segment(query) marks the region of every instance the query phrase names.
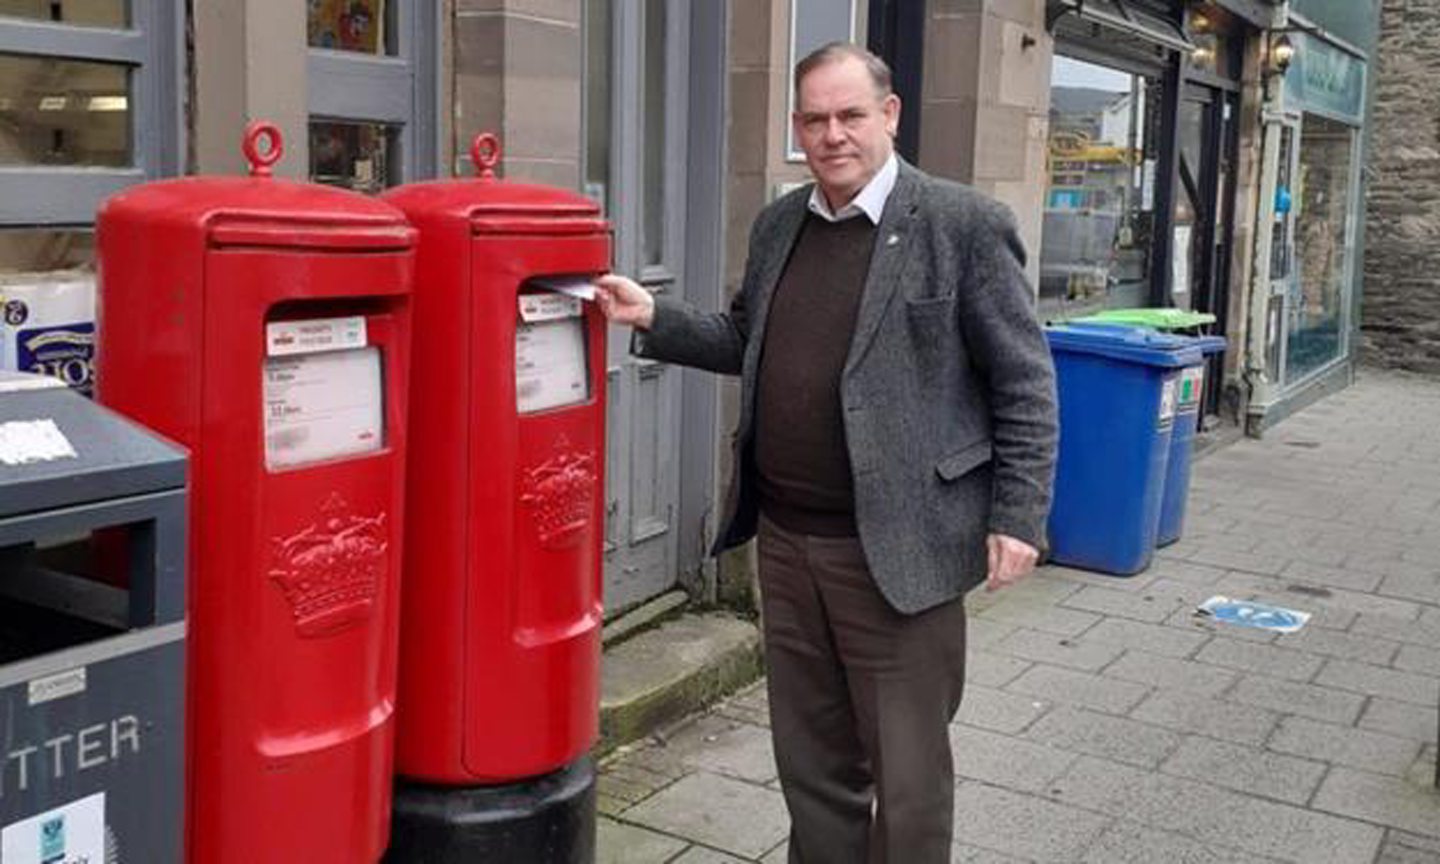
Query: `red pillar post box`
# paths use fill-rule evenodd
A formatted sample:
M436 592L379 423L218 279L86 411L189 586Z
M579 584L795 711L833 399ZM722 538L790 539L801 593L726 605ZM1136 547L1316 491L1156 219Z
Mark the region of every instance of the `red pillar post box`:
M245 138L254 177L190 178L146 184L108 199L98 215L99 297L105 344L97 356L100 400L189 448L192 457L188 739L187 850L193 864L377 861L387 846L391 790L409 335L409 294L413 276L414 232L394 208L356 193L264 177L281 152L278 129L254 123Z
M396 756L399 775L390 859L396 861L587 861L594 830L593 769L586 755L597 737L601 617L600 581L603 526L605 323L594 304L553 290L558 280L584 281L609 270L610 232L595 202L564 190L494 180L499 148L494 136L479 136L472 151L481 179L404 185L383 195L419 230L414 308L416 332L406 555Z

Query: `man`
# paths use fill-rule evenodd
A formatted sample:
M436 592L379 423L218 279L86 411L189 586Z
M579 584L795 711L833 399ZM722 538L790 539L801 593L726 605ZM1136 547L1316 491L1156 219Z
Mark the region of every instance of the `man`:
M937 864L950 861L954 778L947 728L959 705L964 677L964 591L986 579L991 589L1010 584L1034 568L1050 501L1056 433L1053 370L1023 271L1023 251L1007 210L966 187L930 177L896 159L892 144L901 109L884 63L858 46L836 43L817 50L796 66L794 128L816 182L767 206L753 225L743 286L727 313L704 313L648 292L622 275L601 277L597 299L610 320L635 327L638 354L743 377L735 466L717 550L759 537L759 571L774 749L792 824L789 852L791 864Z

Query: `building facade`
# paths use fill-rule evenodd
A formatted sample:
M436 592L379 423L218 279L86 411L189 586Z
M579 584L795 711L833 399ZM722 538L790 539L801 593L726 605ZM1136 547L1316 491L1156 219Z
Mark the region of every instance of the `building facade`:
M945 46L963 33L977 34L976 51L960 51L961 74L927 74L922 101L920 165L971 183L1008 204L1016 213L1029 248L1040 316L1053 323L1113 308L1174 307L1213 315L1212 331L1233 336L1245 326L1239 313L1253 227L1259 92L1257 53L1278 10L1256 3L1184 3L1138 0L1098 3L1042 2L933 4L927 40L940 57L956 54ZM1242 353L1233 349L1212 358L1205 413L1236 416ZM1229 407L1221 411L1228 387Z
M93 213L105 196L132 183L186 173L240 173L240 131L251 118L272 119L287 138L279 174L371 192L414 180L469 175L468 144L482 130L502 137L504 177L577 189L599 200L615 228L615 266L652 289L720 309L739 286L750 222L765 204L808 177L789 128L793 64L813 47L842 38L869 45L890 60L904 104L899 141L901 155L930 172L971 184L1011 206L1022 229L1041 316L1055 322L1105 308L1168 305L1211 315L1230 348L1210 361L1206 414L1259 433L1300 404L1348 380L1357 347L1362 173L1379 0L734 0L702 3L648 0L0 0L0 285L39 284L91 267ZM611 613L677 590L709 602L748 592L748 551L709 560L739 398L733 382L629 356L626 333L611 332L605 590Z
M1380 14L1377 0L1289 0L1283 27L1267 37L1271 51L1285 44L1291 61L1282 72L1272 56L1267 65L1262 163L1255 265L1250 292L1245 378L1248 388L1247 429L1257 434L1295 410L1351 382L1358 352L1364 229L1364 167L1368 153L1371 74Z

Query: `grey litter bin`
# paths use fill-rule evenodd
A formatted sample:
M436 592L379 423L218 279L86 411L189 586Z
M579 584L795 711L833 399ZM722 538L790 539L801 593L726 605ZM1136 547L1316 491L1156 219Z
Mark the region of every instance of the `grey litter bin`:
M183 858L184 582L186 457L181 450L93 402L46 379L0 372L0 862L90 861L94 864L167 864Z

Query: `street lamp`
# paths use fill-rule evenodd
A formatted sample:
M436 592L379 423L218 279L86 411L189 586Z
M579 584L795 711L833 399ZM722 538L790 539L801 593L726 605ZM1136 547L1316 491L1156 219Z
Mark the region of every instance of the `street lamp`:
M1289 36L1285 32L1280 32L1272 37L1269 43L1269 50L1268 63L1272 72L1278 75L1283 75L1289 67L1295 56L1296 48Z

